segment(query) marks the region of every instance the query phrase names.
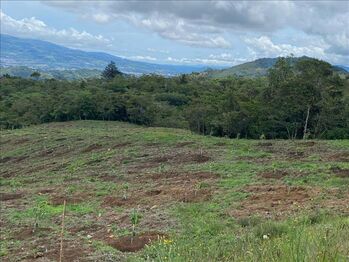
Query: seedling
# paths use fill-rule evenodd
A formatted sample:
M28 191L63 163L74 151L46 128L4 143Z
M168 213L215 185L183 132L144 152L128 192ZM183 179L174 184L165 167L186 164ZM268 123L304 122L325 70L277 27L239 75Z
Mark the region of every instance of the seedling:
M127 199L127 195L129 187L128 183L125 183L123 186L123 199L126 200Z
M136 230L135 230L137 225L138 225L139 222L141 217L140 216L138 212L134 209L133 208L132 214L131 212L130 218L132 226L132 236L134 237L136 234Z
M39 226L39 222L44 218L46 214L46 210L45 209L47 205L47 202L45 201L39 201L41 202L37 202L36 206L33 208L34 218L34 223L32 232L34 233L35 231Z

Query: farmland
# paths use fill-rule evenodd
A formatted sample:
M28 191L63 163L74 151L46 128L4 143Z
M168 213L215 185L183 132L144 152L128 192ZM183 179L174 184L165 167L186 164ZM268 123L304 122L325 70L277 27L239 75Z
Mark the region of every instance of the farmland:
M64 200L66 205L63 241L63 261L315 261L349 261L349 140L250 140L196 135L187 130L138 126L121 122L97 121L73 121L43 124L16 130L1 131L1 156L0 160L1 178L1 248L0 253L2 261L57 261L60 254L61 228ZM135 236L132 235L132 216L136 213L138 221L135 225Z

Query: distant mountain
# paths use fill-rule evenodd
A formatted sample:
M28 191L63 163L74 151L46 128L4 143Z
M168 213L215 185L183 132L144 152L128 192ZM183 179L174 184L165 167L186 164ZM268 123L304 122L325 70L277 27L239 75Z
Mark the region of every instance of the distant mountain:
M1 33L0 38L1 45L0 56L1 67L6 67L15 66L13 67L24 66L35 69L46 70L64 70L93 69L102 70L110 61L114 61L119 69L124 73L135 74L154 73L166 75L174 75L184 73L200 72L208 68L201 66L192 66L172 65L156 64L134 61L111 55L106 53L98 52L89 52L68 48L45 41L39 40L19 38Z
M231 67L226 69L218 70L210 70L205 72L209 77L216 78L223 78L229 76L255 77L265 76L270 68L274 66L278 58L262 58L254 61L245 63ZM348 74L348 67L336 65L337 66L333 66L333 70L340 73ZM291 63L294 63L300 59L309 59L309 57L304 56L302 57L297 57L291 58Z

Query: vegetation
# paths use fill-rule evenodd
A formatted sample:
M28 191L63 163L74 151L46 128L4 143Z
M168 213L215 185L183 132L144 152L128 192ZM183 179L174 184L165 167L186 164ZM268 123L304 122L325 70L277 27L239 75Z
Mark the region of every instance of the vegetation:
M270 71L267 78L256 78L252 79L232 77L218 80L195 74L169 78L156 75L146 75L139 77L120 75L115 65L109 65L104 73L106 79L95 79L80 81L36 80L5 77L1 78L0 124L2 128L15 128L52 121L64 121L84 119L125 121L142 125L151 126L186 128L200 134L218 136L253 138L325 138L329 139L349 137L349 103L348 80L340 78L332 69L330 64L314 59L303 59L293 64L289 58L280 58Z
M121 122L101 121L71 121L37 125L21 129L1 131L0 171L1 197L1 261L38 259L48 261L58 261L63 204L66 199L65 230L63 237L63 261L335 261L347 261L349 254L349 157L349 140L261 140L231 139L197 135L187 130L140 126ZM125 239L137 244L152 232L162 233L165 237L144 243L136 253L120 251L120 241ZM132 236L132 224L137 225L136 236ZM122 197L127 183L128 198ZM39 223L33 233L33 221Z

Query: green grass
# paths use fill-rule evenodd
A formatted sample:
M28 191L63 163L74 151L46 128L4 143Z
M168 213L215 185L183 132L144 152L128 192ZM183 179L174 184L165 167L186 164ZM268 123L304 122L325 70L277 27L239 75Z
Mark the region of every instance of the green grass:
M2 201L2 230L0 255L6 261L15 261L15 257L31 260L37 253L38 246L47 248L46 259L56 261L57 257L49 256L50 251L58 253L57 244L61 225L62 203L54 203L55 199L67 199L65 231L65 241L88 249L89 257L75 257L92 261L303 261L349 261L349 219L345 204L349 202L349 177L336 175L333 170L348 170L349 166L346 158L349 148L349 140L318 141L312 146L303 145L301 141L276 140L272 141L240 140L197 135L184 130L164 128L146 128L125 123L93 121L71 122L45 124L22 129L1 131L0 176L1 193L5 196L20 195L12 200ZM136 232L157 231L167 235L166 239L155 243L136 253L123 253L109 245L107 239L130 234L132 229L129 217L134 208L142 217ZM39 227L51 229L50 233L19 238L16 233L33 226L38 219ZM183 188L189 192L210 192L213 197L192 201L181 201ZM283 195L277 190L282 187L298 190L306 200L298 204L296 195ZM186 161L189 157L201 155L208 157L207 161ZM261 174L280 172L284 175L274 178L265 178ZM272 190L287 207L283 209L279 208ZM124 197L126 189L127 203L120 206L114 201ZM208 178L195 178L196 173L211 174ZM297 200L295 204L287 202L288 198ZM239 216L235 215L236 209L244 212ZM248 191L248 188L257 188L261 191ZM157 179L151 177L159 174L164 176ZM273 146L262 146L269 141ZM259 199L264 196L265 206ZM185 179L185 174L193 175Z

